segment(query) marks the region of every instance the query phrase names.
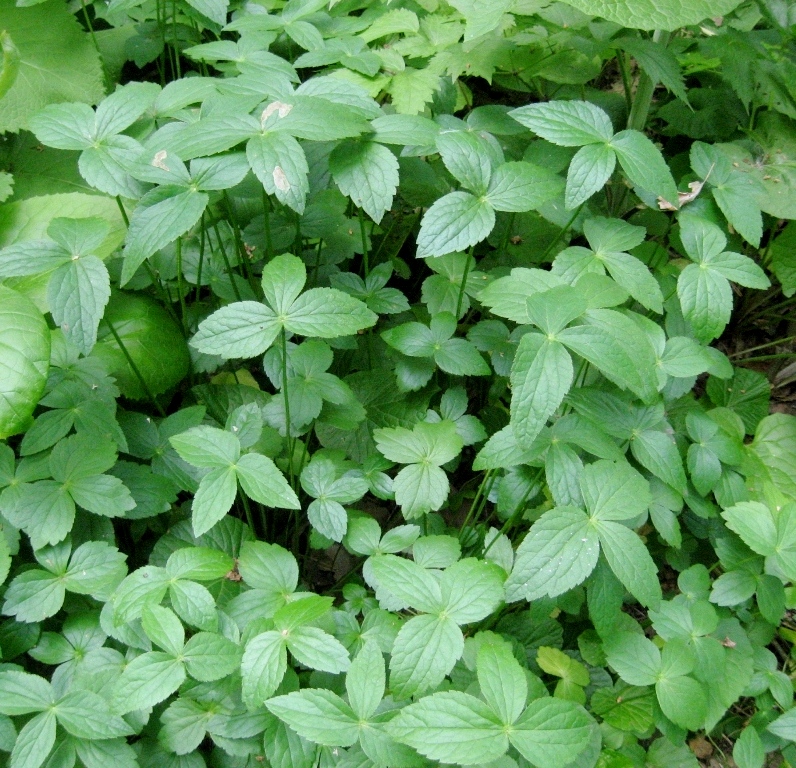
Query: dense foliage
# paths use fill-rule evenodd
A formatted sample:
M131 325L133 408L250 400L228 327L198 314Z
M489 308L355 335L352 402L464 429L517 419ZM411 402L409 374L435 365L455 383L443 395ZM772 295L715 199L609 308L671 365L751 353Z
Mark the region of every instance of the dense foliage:
M771 752L796 765L791 611L796 599L796 416L769 412L770 382L753 368L732 366L724 338L759 306L774 307L774 331L788 333L796 273L796 6L786 0L82 0L0 0L2 168L0 181L0 557L0 762L13 768L416 767L446 764L517 768L688 768L710 753L741 768L761 768Z

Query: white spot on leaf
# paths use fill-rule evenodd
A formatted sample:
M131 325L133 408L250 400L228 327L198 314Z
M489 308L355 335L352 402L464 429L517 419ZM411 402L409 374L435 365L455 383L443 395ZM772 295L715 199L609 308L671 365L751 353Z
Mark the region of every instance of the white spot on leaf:
M263 110L260 122L264 126L266 122L274 113L278 113L278 118L283 118L291 112L293 106L280 101L275 101L270 104Z
M273 171L273 180L277 189L283 192L287 192L291 189L291 185L285 173L281 167L278 164Z
M166 171L170 171L169 167L164 163L168 155L166 150L159 150L155 155L151 163L152 166L159 168Z

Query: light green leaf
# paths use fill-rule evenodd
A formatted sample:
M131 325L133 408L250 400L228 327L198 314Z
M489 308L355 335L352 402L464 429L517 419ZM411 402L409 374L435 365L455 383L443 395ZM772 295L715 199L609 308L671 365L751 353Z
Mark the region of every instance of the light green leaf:
M385 147L373 141L348 141L340 144L334 149L329 157L329 166L333 179L342 193L351 199L354 204L364 210L376 223L380 222L384 214L392 205L393 198L398 186L398 161L393 153Z
M185 678L184 665L170 654L158 652L147 652L133 659L125 668L114 689L114 704L116 712L120 714L151 707L168 697L181 685Z
M759 502L752 501L748 502L742 502L724 510L721 514L730 529L739 535L744 542L757 553L766 556L774 555L777 550L778 537L776 524L773 515L767 506Z
M662 667L661 653L657 646L643 634L624 631L612 636L605 644L608 663L624 681L632 685L641 686L653 685L659 677Z
M250 453L240 457L235 466L237 477L246 495L261 504L271 507L276 507L286 509L300 509L300 504L298 499L282 474L273 462L265 456L255 453Z
M44 390L50 360L50 334L43 316L36 307L27 297L5 286L0 286L0 440L25 430L29 425L33 411Z
M76 690L68 693L55 704L55 712L58 722L69 733L77 738L90 740L101 739L110 739L133 734L133 729L120 717L110 712L107 702L99 695L89 690Z
M592 518L603 520L627 520L637 517L646 511L651 502L649 483L625 461L613 462L601 460L585 467L579 481L585 505Z
M331 635L316 627L308 626L303 626L291 630L287 640L287 646L293 656L301 663L311 668L335 674L347 671L350 665L350 658L347 650L338 640Z
M142 198L131 216L125 247L123 252L124 260L120 282L122 286L129 281L143 262L157 251L175 240L186 232L198 222L208 203L208 194L172 186L163 186L154 189Z
M280 330L280 325L273 310L259 302L244 301L230 304L218 310L200 323L198 330L191 340L191 345L201 352L211 355L219 355L229 359L254 357L262 354L273 344Z
M56 718L54 712L50 710L39 714L27 722L18 735L11 755L9 764L10 768L39 768L45 760L55 744L56 736Z
M525 672L507 647L503 645L484 643L479 650L477 658L477 671L479 687L484 698L503 723L514 723L523 712L528 694L528 684Z
M604 555L614 573L625 586L645 607L657 608L661 599L661 589L656 566L647 548L637 534L622 524L601 519L596 525L597 531Z
M633 185L661 197L665 200L677 200L677 188L671 173L661 153L645 135L636 130L625 130L615 135L609 144L616 153L620 166Z
M356 717L361 720L370 718L375 712L383 698L386 682L386 675L384 659L379 645L375 642L366 640L352 663L346 676L346 689L351 707Z
M199 681L206 682L218 680L231 674L239 668L241 659L240 649L237 644L222 635L211 632L198 632L191 637L185 645L182 657L187 671L190 676Z
M287 667L287 657L285 640L279 632L269 631L256 636L248 642L241 661L242 689L243 700L250 709L256 709L272 696L281 682Z
M517 550L514 567L506 584L507 596L509 600L527 599L534 600L545 595L554 597L565 592L583 582L595 567L599 553L599 543L596 531L583 511L572 507L559 507L548 511L535 522Z
M65 597L65 588L59 577L53 575L40 570L31 570L19 574L8 587L4 595L3 614L15 616L18 621L25 622L38 622L56 614L62 607Z
M504 591L503 587L504 573L497 565L472 558L466 558L453 564L445 570L440 581L440 588L444 607L442 612L459 624L467 624L482 620L495 611L504 599Z
M308 174L309 170L305 154L298 142L289 134L272 132L253 137L247 144L246 152L249 163L253 171L268 193L276 196L279 201L287 205L300 214L304 212L306 197L309 190Z
M92 104L100 100L104 94L102 69L99 55L88 34L84 32L76 16L55 0L30 7L17 7L13 4L5 5L0 13L0 26L11 38L18 54L17 76L0 102L0 131L16 132L29 127L29 120L37 111L49 104L59 102L81 102Z
M328 288L314 288L305 292L293 302L284 322L286 330L304 336L323 338L332 338L351 335L375 324L377 317L364 303L336 289Z
M659 680L655 686L657 698L664 714L677 725L690 730L698 730L704 727L708 708L708 701L705 688L700 682L687 675L677 675Z
M555 101L528 105L511 111L509 115L544 139L560 146L581 146L591 144L602 144L610 141L614 133L610 119L606 112L588 101Z
M238 438L230 432L206 425L200 425L169 438L169 442L177 451L181 458L197 467L206 468L225 468L236 463L240 457L241 447Z
M450 671L461 656L464 648L464 638L458 626L452 619L426 615L419 615L412 618L403 625L396 638L390 663L390 688L394 697L402 699L436 688Z
M149 639L155 644L173 656L178 656L182 653L185 642L185 634L182 624L175 614L169 609L155 604L151 604L144 607L142 614L142 626Z
M499 211L524 212L536 209L560 194L563 185L560 177L548 170L528 162L507 162L498 167L491 179L486 195L486 199L494 209Z
M0 712L5 715L16 716L39 712L49 708L56 701L50 683L41 677L17 670L11 669L2 669L0 673Z
M408 520L416 518L431 511L436 511L440 509L447 499L450 488L447 474L437 466L423 463L409 465L400 470L393 480L393 490L396 502L401 507L404 517Z
M615 169L616 161L616 154L609 144L595 143L582 146L571 160L567 174L565 194L565 204L567 209L575 209L597 192L603 188Z
M237 494L236 470L231 467L221 467L212 470L202 478L192 503L192 524L195 536L200 536L208 531L225 516L231 507Z
M266 702L266 707L301 736L309 741L327 746L349 747L357 741L359 734L359 722L353 711L339 696L330 691L322 689L307 689L271 699Z
M572 762L584 751L591 741L595 723L583 708L572 702L550 697L545 697L533 701L518 720L514 724L509 736L512 745L527 759L535 764L560 768Z
M694 25L707 18L726 15L740 4L739 0L697 0L684 4L677 0L565 0L567 4L591 16L598 16L625 27L649 30L658 29L673 31L681 27Z
M487 237L494 227L495 221L494 210L490 204L466 192L456 191L439 198L426 212L423 218L417 241L417 257L440 256L457 251L464 251Z
M488 706L471 695L457 691L446 691L429 696L401 710L388 726L388 732L399 741L407 744L430 759L462 765L487 764L502 756L508 748L508 740L502 724Z
M437 613L444 609L445 604L438 579L427 569L408 559L386 554L371 558L369 562L371 571L379 586L384 588L407 605L417 610L429 613Z
M732 751L733 758L739 768L763 768L766 752L756 728L748 724L741 733L740 737L736 741ZM777 721L782 719L784 715L769 725L769 729L777 735L783 736L775 730Z
M511 371L512 396L511 401L511 417L514 433L522 447L529 448L548 421L560 406L573 381L574 371L571 358L564 345L555 340L551 340L540 334L530 333L522 337L517 349Z

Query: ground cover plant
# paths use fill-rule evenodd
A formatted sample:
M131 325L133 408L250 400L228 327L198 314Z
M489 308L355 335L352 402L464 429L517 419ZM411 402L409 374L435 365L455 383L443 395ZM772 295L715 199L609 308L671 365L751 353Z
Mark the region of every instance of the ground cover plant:
M796 639L796 417L791 415L796 264L796 6L786 0L487 0L79 0L0 0L0 200L0 761L12 768L197 768L478 765L493 768L676 768L796 764L792 642Z

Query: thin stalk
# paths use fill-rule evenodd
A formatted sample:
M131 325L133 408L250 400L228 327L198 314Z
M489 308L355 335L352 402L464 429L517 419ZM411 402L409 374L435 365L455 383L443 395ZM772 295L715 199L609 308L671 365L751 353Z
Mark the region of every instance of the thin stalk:
M176 0L172 0L172 44L175 67L176 79L181 79L181 74L180 57L177 39L177 4Z
M252 534L256 537L257 536L252 513L251 507L248 499L244 493L240 493L239 495L241 499L247 521L248 525L251 530Z
M224 190L222 194L232 223L233 235L241 263L247 279L253 292L257 294L259 287L255 281L251 272L247 253L241 236L241 232L236 215L226 190Z
M102 56L92 23L88 14L86 5L84 0L81 0L81 5L83 16L95 49L100 56L100 60L102 60Z
M234 279L234 274L221 238L217 222L214 222L213 225L215 234L218 241L218 246L224 262L226 270L232 285L233 291L237 300L242 302L242 298L237 284Z
M103 320L107 325L134 374L138 380L147 396L159 412L161 416L165 417L166 413L162 406L157 401L134 361L128 351L124 343L109 319L106 316Z
M262 188L262 194L264 217L264 223L266 246L266 254L269 260L273 257L273 248L270 223L271 204L264 187Z
M796 357L796 353L783 353L777 354L755 356L738 360L738 364L743 363L756 362L779 359L790 359Z
M657 81L650 77L646 72L642 71L632 103L627 126L628 128L643 131L646 125ZM653 42L660 42L665 48L671 39L671 33L656 29L653 34Z
M205 241L206 237L205 224L205 215L203 212L201 220L200 242L199 259L197 273L197 281L194 301L198 302L200 297L202 273L205 250Z
M498 538L512 528L524 511L524 507L528 500L531 491L535 487L541 476L543 469L540 469L536 476L523 496L514 512L504 524L501 528L498 534L485 549L481 556L482 558L485 557L489 550Z
M187 326L186 322L187 310L185 299L184 287L182 249L182 238L178 237L175 242L177 279L177 286L181 318L181 325L184 333L187 337Z
M291 432L291 425L289 399L287 369L287 337L285 329L281 329L280 340L282 356L281 365L282 389L285 413L286 435L288 454L288 466L291 486L295 485L295 480L293 468L293 444Z
M363 264L364 276L366 279L370 272L369 264L369 255L367 243L367 239L365 229L365 224L362 209L358 208L357 210L361 236L363 249Z
M544 262L544 261L559 241L564 237L565 237L572 225L580 213L582 208L585 204L585 201L575 210L571 217L560 231L554 240L550 244L542 255L540 262Z
M780 344L784 344L794 340L796 340L796 335L776 340L762 344L737 352L728 355L729 358L734 358L739 357L748 353L756 351Z
M625 55L623 51L617 49L617 61L622 79L625 98L628 115L631 113L633 101L632 98L632 87L631 83Z
M473 251L474 247L471 247L466 257L465 265L458 294L456 308L456 320L458 321L461 316L461 310L466 289L467 281L470 269L471 262L473 259Z
M486 484L492 476L495 471L490 469L485 472L481 482L471 503L467 514L459 529L459 539L461 540L464 529L468 526L471 520L476 512L476 508L480 503L484 490Z

